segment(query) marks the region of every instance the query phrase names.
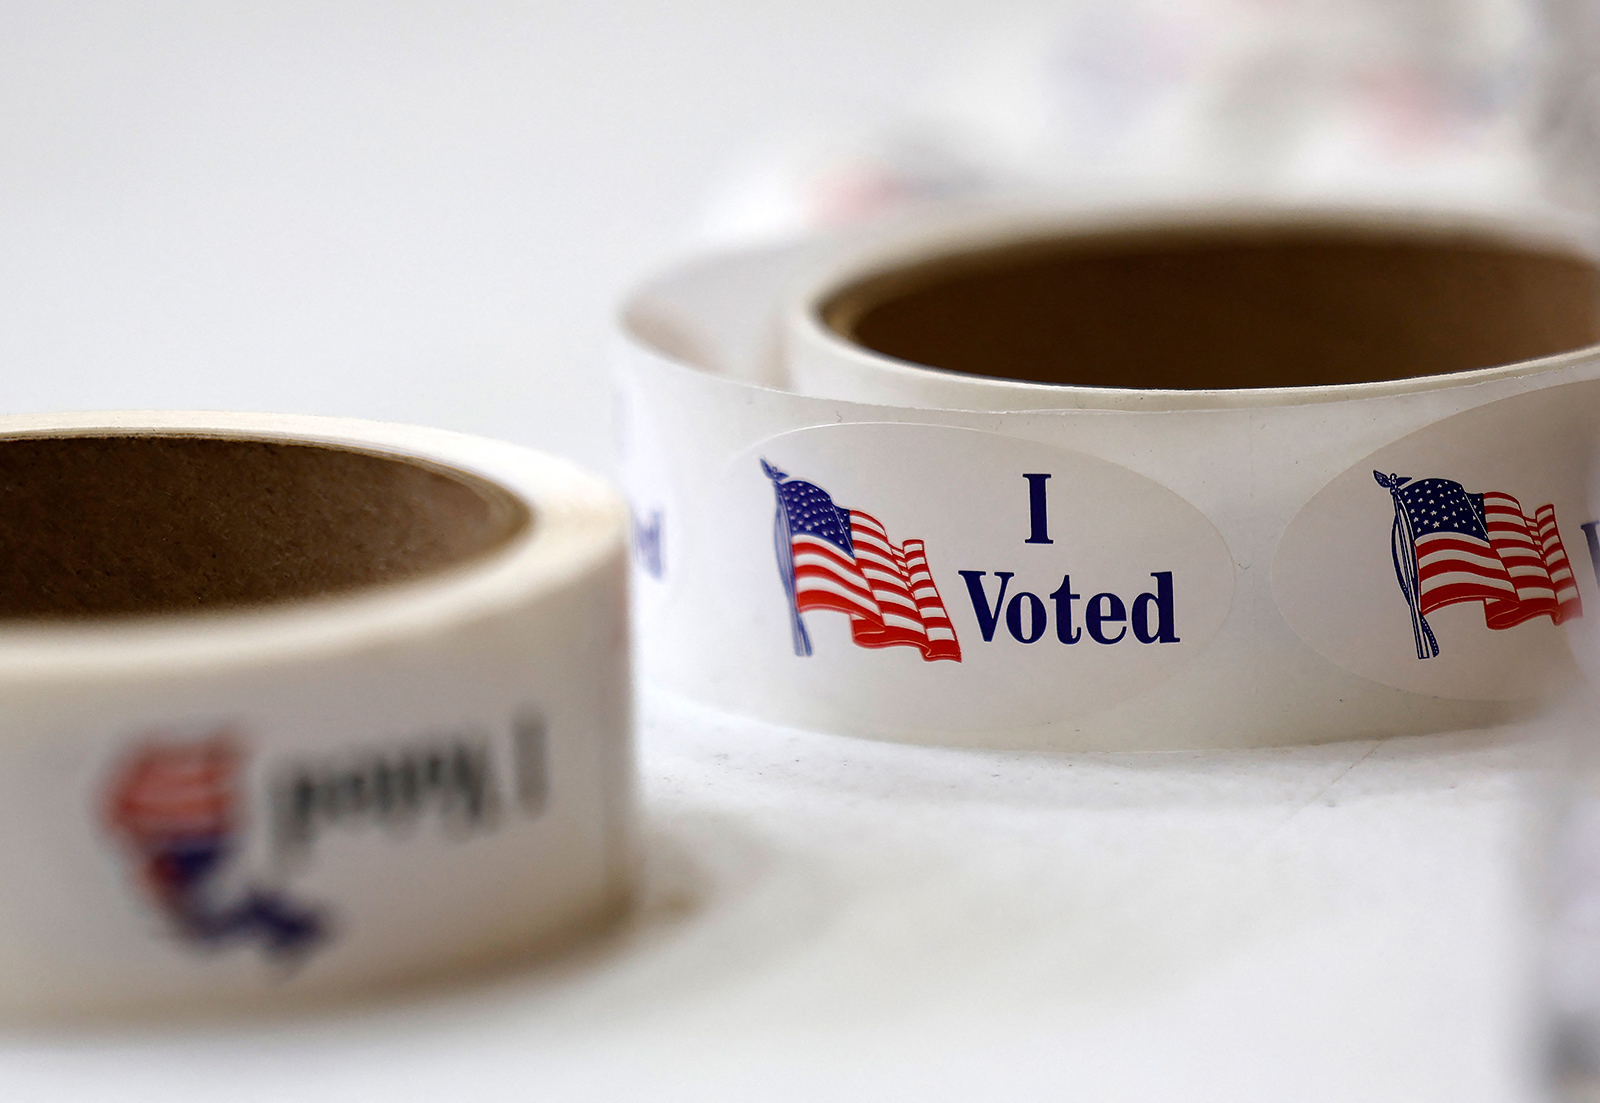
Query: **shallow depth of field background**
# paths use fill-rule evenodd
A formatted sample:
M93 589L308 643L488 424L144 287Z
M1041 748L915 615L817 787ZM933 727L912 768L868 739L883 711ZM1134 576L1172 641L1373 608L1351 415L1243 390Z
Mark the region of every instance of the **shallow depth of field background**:
M343 414L438 425L508 438L610 466L604 340L613 305L627 284L685 248L847 221L902 203L1028 191L1080 202L1150 193L1408 191L1431 199L1514 195L1528 186L1520 145L1541 17L1511 0L1310 3L1305 0L985 0L633 3L513 2L12 2L0 10L0 412L165 407Z
M0 4L0 412L169 407L349 415L430 424L506 438L613 470L607 328L626 285L686 252L851 224L912 205L1046 195L1063 204L1270 196L1511 208L1553 201L1591 209L1590 52L1600 48L1588 0L1068 0L697 0L669 4L421 0L6 0ZM638 914L582 952L411 1002L285 1022L0 1035L0 1099L101 1103L307 1100L1055 1100L1250 1103L1500 1103L1537 1094L1543 1049L1526 854L1533 733L1523 730L1217 754L1067 756L964 752L863 742L737 720L647 695L640 737L648 878Z

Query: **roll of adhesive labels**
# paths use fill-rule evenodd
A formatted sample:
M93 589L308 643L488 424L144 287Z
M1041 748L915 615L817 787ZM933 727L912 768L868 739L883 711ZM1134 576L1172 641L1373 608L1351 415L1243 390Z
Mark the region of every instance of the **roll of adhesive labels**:
M653 282L628 305L619 350L641 673L664 688L771 721L886 739L1016 749L1170 749L1284 744L1474 727L1524 714L1578 678L1574 648L1600 613L1591 471L1600 418L1600 277L1579 234L1540 219L1310 208L1230 209L970 216L898 227L861 240L816 240L700 260Z
M556 459L449 433L326 418L139 413L0 418L0 692L5 718L0 787L0 1013L7 1018L275 1002L444 972L572 935L619 908L629 885L633 798L626 620L626 508L603 484Z

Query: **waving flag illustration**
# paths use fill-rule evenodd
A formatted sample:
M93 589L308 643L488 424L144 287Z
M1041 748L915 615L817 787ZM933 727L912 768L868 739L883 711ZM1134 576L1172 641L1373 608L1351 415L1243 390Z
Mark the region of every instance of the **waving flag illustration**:
M209 945L235 938L258 937L269 954L281 956L303 951L323 936L323 922L316 913L289 901L280 894L249 887L232 903L215 900L218 881L238 848L240 800L235 786L241 758L237 745L224 733L200 741L151 743L137 749L124 760L109 789L107 813L110 824L132 852L144 890L182 938Z
M882 524L870 514L836 505L826 491L811 483L792 478L763 460L762 468L775 487L777 502L774 538L778 564L789 599L795 654L809 656L814 651L801 614L818 610L838 611L849 616L853 642L865 648L908 646L919 648L925 661L962 660L957 635L931 575L923 541L910 539L895 545Z
M1553 504L1544 504L1528 517L1515 497L1497 491L1470 495L1459 482L1434 477L1420 480L1374 471L1376 481L1391 492L1395 511L1391 548L1397 580L1411 610L1418 659L1437 657L1440 648L1425 616L1442 607L1463 602L1483 602L1487 628L1506 629L1536 617L1548 616L1556 625L1582 616L1581 600L1557 525Z

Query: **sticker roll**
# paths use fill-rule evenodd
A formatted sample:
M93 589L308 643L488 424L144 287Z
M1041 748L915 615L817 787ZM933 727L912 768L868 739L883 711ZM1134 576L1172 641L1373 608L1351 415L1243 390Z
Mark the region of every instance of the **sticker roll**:
M1543 218L1278 207L987 216L915 222L869 238L813 240L694 261L646 286L628 305L619 346L626 475L633 510L640 673L675 692L778 722L884 739L1015 749L1172 749L1274 745L1468 728L1524 716L1577 679L1570 634L1600 614L1588 472L1600 428L1600 275L1580 234Z
M625 904L631 878L635 813L626 614L626 507L604 483L558 459L454 433L340 419L204 413L121 413L0 418L0 695L6 720L0 740L0 1017L16 1019L268 1006L442 975L555 943L595 927Z

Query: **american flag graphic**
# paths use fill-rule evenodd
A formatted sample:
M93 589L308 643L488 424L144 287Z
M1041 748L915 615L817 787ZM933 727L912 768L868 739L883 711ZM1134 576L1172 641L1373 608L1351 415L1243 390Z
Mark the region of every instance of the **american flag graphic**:
M149 742L125 757L106 794L106 814L110 826L132 853L144 891L182 937L204 944L244 937L257 937L269 955L300 954L323 937L325 923L317 913L273 892L250 887L233 903L215 901L215 888L238 848L238 777L243 755L231 734L221 733L189 742Z
M110 794L110 818L117 828L144 845L158 845L175 838L216 837L229 834L234 828L234 778L240 755L232 741L223 735L195 742L142 747L127 759Z
M1463 602L1482 602L1487 628L1506 629L1538 616L1547 616L1556 624L1582 616L1581 600L1557 524L1553 504L1544 504L1529 517L1515 497L1501 492L1468 493L1459 482L1438 478L1416 479L1374 471L1376 481L1391 492L1395 510L1391 549L1398 583L1411 608L1418 658L1437 657L1440 649L1425 616L1439 608Z
M780 570L789 598L796 655L812 655L812 644L800 614L820 610L838 611L849 616L853 642L862 647L912 646L920 650L924 661L962 661L957 635L934 582L921 539L894 544L883 525L869 513L837 506L828 493L814 484L791 477L763 460L761 466L776 490L775 548Z

